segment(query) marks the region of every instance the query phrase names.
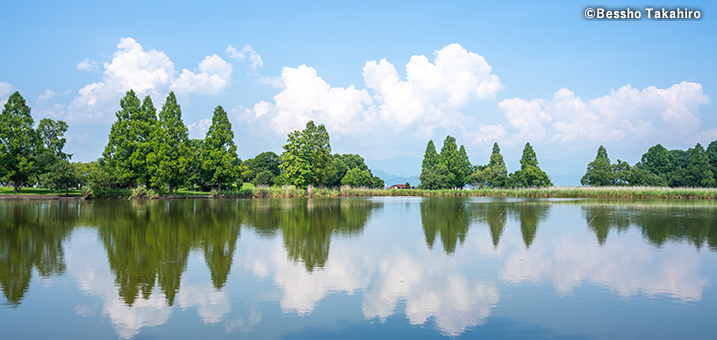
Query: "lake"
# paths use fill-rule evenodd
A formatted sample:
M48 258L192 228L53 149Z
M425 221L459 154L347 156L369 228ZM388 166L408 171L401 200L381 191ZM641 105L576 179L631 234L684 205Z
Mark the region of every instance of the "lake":
M557 199L380 197L376 198L213 200L85 201L0 201L0 339L72 338L111 339L243 338L282 339L348 338L530 338L632 339L717 338L717 203L710 201L613 201Z

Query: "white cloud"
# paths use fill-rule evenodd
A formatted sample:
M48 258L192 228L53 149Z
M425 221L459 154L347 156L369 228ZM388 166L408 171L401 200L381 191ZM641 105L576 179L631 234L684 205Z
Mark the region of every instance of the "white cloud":
M172 83L170 89L180 94L194 93L203 94L217 94L226 88L231 82L232 65L214 53L212 56L208 56L200 63L198 68L199 72L195 73L188 70L184 69L178 79Z
M636 89L628 84L604 96L585 101L566 88L558 90L550 100L536 99L529 101L518 98L504 100L497 104L514 130L514 135L534 141L542 140L544 136L549 141L574 145L593 145L597 143L614 142L635 139L650 143L646 140L658 136L662 139L658 142L666 143L665 138L690 141L700 134L701 124L699 117L700 107L710 103L710 98L704 94L700 83L682 82L665 89L661 89L651 86L642 90Z
M15 91L15 87L12 85L8 83L4 82L0 82L0 105L4 105L11 94Z
M212 119L202 119L197 123L193 123L186 126L188 130L189 134L191 138L198 138L203 139L205 136L208 129L211 125Z
M263 67L263 61L261 57L257 52L252 49L250 45L245 45L240 52L231 45L228 45L226 51L227 55L231 58L235 59L238 61L243 62L247 61L251 62L251 66L254 71L259 67Z
M51 98L55 96L56 94L56 93L48 89L46 89L43 93L38 96L38 99L41 100L46 100Z
M76 67L78 70L91 72L95 71L99 71L99 68L96 61L92 60L86 58L82 61L77 64Z
M497 94L503 87L497 76L491 73L491 67L482 56L467 51L458 44L451 44L435 52L435 60L432 64L426 56L413 56L406 66L407 80L401 80L395 67L386 60L365 62L363 73L366 89L357 88L353 85L346 87L333 87L317 74L314 68L304 65L294 68L284 67L280 79L282 91L274 97L273 103L262 101L246 111L243 117L253 122L256 126L270 124L277 135L284 135L290 131L302 128L307 121L312 120L325 125L333 136L356 138L360 133L362 140L381 145L387 135L395 137L397 133L404 133L407 137L424 139L432 136L434 128L441 126L464 129L463 125L471 119L460 111L472 102L483 100L494 100Z
M117 46L118 50L113 55L111 60L103 65L104 70L102 80L85 86L79 90L79 96L72 101L68 108L69 117L78 120L89 118L98 118L113 119L111 113L116 111L119 100L128 90L133 89L140 98L150 94L156 100L165 96L168 91L172 90L180 94L216 94L227 88L231 82L231 76L232 66L216 54L208 56L198 64L197 73L184 68L180 76L175 69L175 65L165 53L154 49L147 51L137 42L131 38L122 38ZM91 67L92 63L88 61L78 64L78 69Z

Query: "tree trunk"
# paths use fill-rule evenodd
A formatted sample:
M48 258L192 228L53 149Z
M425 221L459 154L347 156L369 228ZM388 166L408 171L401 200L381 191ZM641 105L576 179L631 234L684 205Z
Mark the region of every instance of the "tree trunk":
M169 195L173 195L174 192L174 188L172 184L170 182L169 187Z
M222 189L222 183L220 179L218 182L219 187L218 191L221 191Z
M13 193L18 193L20 191L19 187L19 183L20 182L16 181L14 183L13 189Z

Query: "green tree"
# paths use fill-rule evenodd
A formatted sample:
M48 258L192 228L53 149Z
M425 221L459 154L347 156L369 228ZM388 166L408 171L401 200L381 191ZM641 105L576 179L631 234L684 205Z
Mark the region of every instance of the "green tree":
M0 116L0 169L4 175L4 179L13 183L13 192L17 193L20 189L20 185L26 183L31 177L37 173L37 167L35 163L36 156L42 148L40 136L33 128L34 122L30 113L31 109L27 106L24 98L18 92L14 92L8 99Z
M243 165L247 166L248 173L244 180L247 182L251 182L255 185L273 185L281 172L279 168L280 162L280 158L275 152L267 151L269 152L264 152L251 159L246 160Z
M185 182L190 170L193 155L187 143L188 139L188 131L182 120L182 115L180 107L173 92L170 92L160 112L157 127L153 130L152 145L150 152L147 157L151 178L152 184L156 187L168 184L170 195L174 193L174 188Z
M80 180L73 165L67 160L63 159L59 159L46 167L46 172L42 175L41 180L43 186L56 191L65 190L65 194L69 195L69 188L78 186Z
M203 143L202 154L202 171L206 181L217 186L221 191L222 183L229 183L234 181L237 177L237 173L240 162L236 153L236 146L233 140L234 136L231 125L226 113L221 106L217 106L214 112L211 125L207 133Z
M371 182L372 176L370 172L359 167L354 167L346 173L346 175L342 178L341 183L342 185L346 185L354 187L371 187Z
M280 182L293 185L304 188L310 185L326 185L330 184L330 180L335 176L335 171L331 155L330 137L323 124L316 127L313 121L309 121L306 125L305 129L301 131L297 130L288 134L287 144L283 146L284 151L281 157L281 163L280 168L282 171L280 178Z
M455 175L449 171L448 166L442 163L439 163L433 167L431 171L427 171L421 174L420 178L421 182L419 186L421 189L430 190L436 190L440 189L451 188L455 182Z
M622 186L630 184L629 180L632 171L632 167L626 162L618 159L616 164L611 164L612 179L610 184L614 186Z
M717 178L717 140L715 140L710 143L707 148L705 154L707 155L711 168L712 173L713 171L713 177L714 175L716 180Z
M715 180L710 166L709 161L704 149L699 142L695 147L690 150L690 157L688 163L686 181L689 186L700 187L715 187Z
M493 146L492 152L489 163L486 169L484 170L486 183L492 187L505 187L507 183L508 177L508 173L502 156L497 141Z
M520 187L532 187L553 186L547 174L543 170L539 168L536 154L530 143L526 143L520 162L521 166L521 169L510 175L511 179L512 185Z
M48 118L44 118L40 122L37 129L43 144L45 150L50 152L60 159L67 160L71 159L71 155L65 154L63 151L66 141L63 134L66 133L68 129L67 123L61 120L56 121Z
M422 173L425 171L430 171L434 166L438 164L439 160L439 156L437 152L434 144L432 140L429 140L426 149L422 163Z
M588 164L586 174L581 179L581 185L600 186L606 186L611 184L613 179L613 173L608 155L606 149L601 145L598 150L595 160Z
M129 90L126 94L120 101L120 110L116 112L117 119L113 124L110 131L108 143L103 153L103 157L100 161L100 165L106 168L106 172L110 174L115 179L116 185L123 187L134 187L140 175L140 170L135 167L139 163L138 156L138 142L136 128L137 125L135 121L140 119L142 115L140 111L140 101L133 90Z
M637 166L654 174L666 176L673 170L673 165L670 159L670 152L660 144L658 144L648 149L649 151L642 155L641 160Z

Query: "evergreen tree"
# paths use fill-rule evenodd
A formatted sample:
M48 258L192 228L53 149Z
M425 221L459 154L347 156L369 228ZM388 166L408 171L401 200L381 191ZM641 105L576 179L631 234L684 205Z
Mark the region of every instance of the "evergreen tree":
M71 155L65 154L63 150L67 139L63 137L68 129L68 124L64 121L60 120L56 121L48 118L44 118L40 122L37 129L43 144L45 150L52 153L52 154L60 159L67 160L71 159Z
M704 149L699 142L695 147L690 150L690 157L688 162L686 179L687 185L697 187L715 187L715 180L710 166L709 161Z
M220 191L223 183L228 183L234 181L237 177L237 173L240 162L236 153L236 146L233 140L234 136L231 125L226 113L221 106L217 106L212 117L212 123L207 133L203 143L202 154L202 170L205 180L209 183L216 184Z
M707 156L711 167L711 171L712 171L715 178L717 181L717 140L715 140L710 143L707 148L705 153Z
M521 169L510 175L510 184L519 187L532 187L553 186L547 174L543 170L539 168L536 154L530 143L526 143L520 162L521 166Z
M148 157L148 164L151 176L152 184L157 187L166 184L168 185L170 195L174 193L174 188L185 182L189 173L193 155L187 143L188 139L188 131L182 120L182 115L180 107L173 92L170 92L160 112L157 127L153 131L151 151Z
M331 154L330 137L323 124L316 127L313 121L309 121L306 125L305 129L301 131L296 130L289 133L287 140L287 144L283 146L284 150L281 157L281 163L280 167L282 171L279 182L289 184L304 188L310 185L329 185L332 179L335 175L335 170Z
M606 186L611 184L613 179L613 174L609 158L606 149L601 145L598 150L595 160L588 164L586 174L581 179L581 185L600 186Z
M427 145L422 164L422 171L430 171L434 166L438 164L439 160L439 156L437 152L434 143L430 139Z
M463 173L462 160L458 150L455 138L451 136L447 136L444 142L439 155L439 163L445 165L451 173L453 180L447 188L463 187L465 182L465 177Z
M8 99L0 116L0 169L3 175L2 179L13 183L13 192L18 193L21 185L27 182L31 177L37 173L36 156L42 149L41 139L37 131L33 129L34 122L30 113L31 109L26 104L24 98L16 91Z
M494 187L504 187L507 185L508 175L507 169L506 167L497 142L493 146L492 152L489 163L487 167L484 172L485 174L485 179L489 186Z
M140 163L138 157L138 144L135 120L141 116L140 109L140 101L133 90L129 90L126 94L120 101L120 110L116 112L117 119L113 124L110 131L108 143L103 153L103 159L100 160L100 165L103 166L114 180L116 185L123 187L134 187L141 173L134 165Z
M136 147L131 157L132 165L136 171L138 176L138 184L144 184L147 188L151 188L153 174L147 160L149 155L158 151L153 149L156 143L153 139L157 125L157 113L150 96L146 96L142 102L137 116L131 118L133 122L132 126L133 134L135 139Z

